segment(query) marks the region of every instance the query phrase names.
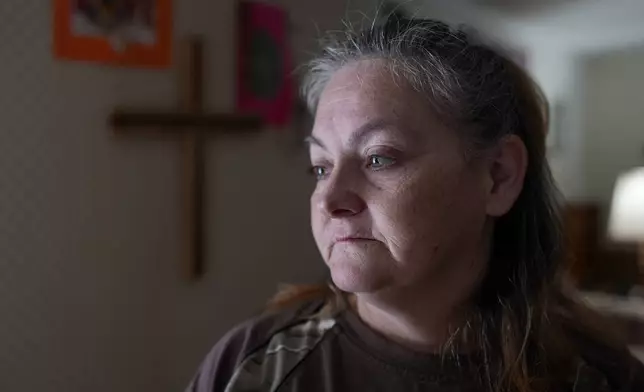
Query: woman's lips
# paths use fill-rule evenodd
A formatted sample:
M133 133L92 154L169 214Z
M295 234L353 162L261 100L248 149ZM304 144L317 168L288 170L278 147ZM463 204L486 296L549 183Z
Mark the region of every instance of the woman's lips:
M340 237L336 238L335 243L345 243L360 242L371 241L375 241L375 239L366 237L354 236L343 236L345 237Z

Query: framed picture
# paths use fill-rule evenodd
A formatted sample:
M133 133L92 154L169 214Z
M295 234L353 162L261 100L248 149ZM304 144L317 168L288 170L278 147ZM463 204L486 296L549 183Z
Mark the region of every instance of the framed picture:
M172 54L172 0L54 0L54 53L56 57L62 59L96 62L123 66L163 68L170 66Z
M286 11L281 7L260 1L241 1L238 10L239 41L238 54L237 95L236 99L238 111L245 114L252 114L261 117L264 123L276 126L283 126L291 121L295 105L292 75L293 65L291 57L289 29L289 17Z

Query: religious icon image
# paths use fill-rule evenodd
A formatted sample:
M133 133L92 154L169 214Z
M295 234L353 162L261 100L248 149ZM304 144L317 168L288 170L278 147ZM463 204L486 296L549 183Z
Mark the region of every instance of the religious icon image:
M172 35L171 16L171 0L57 0L54 14L55 40L54 46L56 57L63 59L91 61L124 66L166 67L170 64Z
M184 244L184 254L181 265L185 277L189 280L199 279L203 274L206 260L207 232L204 207L209 198L205 196L207 176L205 161L205 155L208 150L204 147L207 140L221 136L240 138L249 136L262 130L263 123L260 117L239 112L211 111L206 108L203 81L209 68L205 64L206 50L205 38L198 36L190 36L178 40L177 49L179 53L175 67L177 75L177 95L178 108L160 108L121 106L115 108L109 118L109 123L115 134L122 136L137 134L141 135L150 134L151 129L178 136L183 146L183 169L184 185L183 194L184 216L181 230Z
M155 33L155 1L149 0L75 0L72 13L72 29L75 35L99 37L107 37L113 40L115 45L122 45L126 42L135 42L150 45L154 44L156 38Z

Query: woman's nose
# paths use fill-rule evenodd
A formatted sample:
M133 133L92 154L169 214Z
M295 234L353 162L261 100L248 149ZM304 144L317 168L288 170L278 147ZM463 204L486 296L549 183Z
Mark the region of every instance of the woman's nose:
M338 218L351 216L359 214L366 208L366 204L364 200L356 190L357 181L339 173L333 173L337 174L328 179L320 199L320 206L324 213L331 217Z

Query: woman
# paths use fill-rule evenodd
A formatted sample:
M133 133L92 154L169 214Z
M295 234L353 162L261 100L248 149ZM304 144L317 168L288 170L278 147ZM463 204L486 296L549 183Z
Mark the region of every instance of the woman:
M546 105L529 76L513 63L462 30L455 31L439 21L390 19L384 26L334 39L310 66L305 94L315 119L309 142L312 171L318 182L311 197L312 231L321 254L330 270L333 282L329 290L301 289L278 297L278 310L239 326L222 339L208 356L188 390L195 391L535 391L644 391L644 371L623 347L608 340L588 318L590 314L565 294L560 272L561 232L553 182L545 158Z

